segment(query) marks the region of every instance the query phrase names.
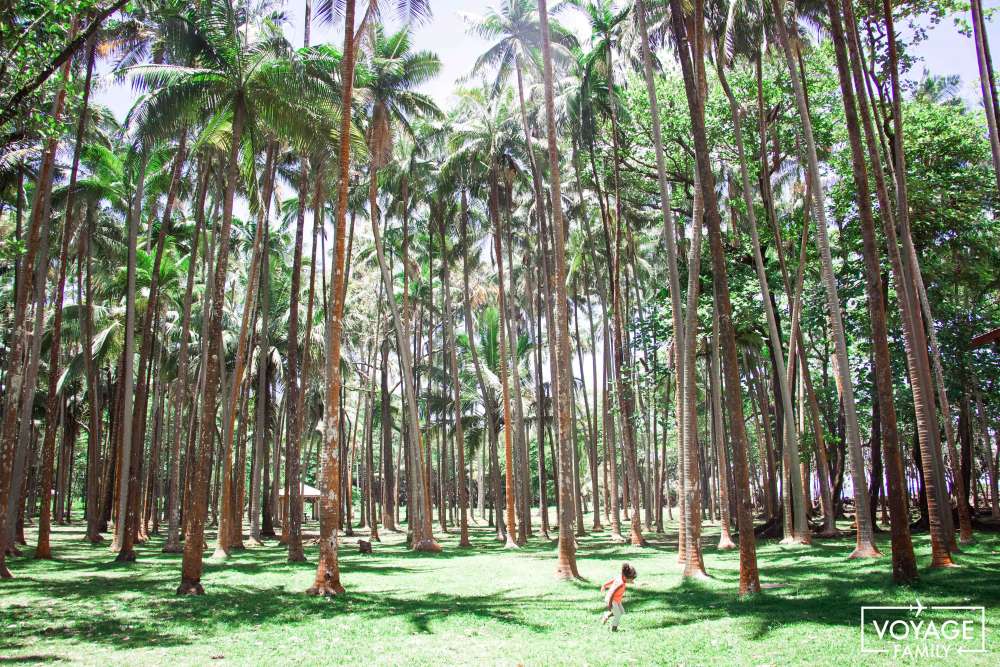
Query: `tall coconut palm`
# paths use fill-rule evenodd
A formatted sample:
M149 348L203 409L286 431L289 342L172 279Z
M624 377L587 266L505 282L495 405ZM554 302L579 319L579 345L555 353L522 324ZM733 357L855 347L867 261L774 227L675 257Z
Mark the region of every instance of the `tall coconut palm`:
M572 468L572 415L571 375L572 359L569 342L569 321L568 300L565 278L567 274L565 231L555 113L553 62L547 0L537 0L540 21L546 130L552 222L553 252L555 257L556 309L557 313L554 323L557 356L556 403L559 425L559 537L557 575L561 578L579 578L575 555L575 544L572 528L574 517L573 481L575 474Z
M775 28L792 85L806 150L806 164L816 218L816 242L819 251L822 278L836 355L837 384L843 398L847 442L855 497L857 520L857 544L852 556L857 557L879 556L874 540L874 531L869 510L869 499L864 491L867 487L851 368L848 356L842 312L833 266L828 235L824 190L820 177L819 165L812 125L797 62L784 18L783 0L771 0L771 7L775 17Z
M267 20L255 30L247 30L248 15L230 1L210 4L184 15L182 27L193 36L185 60L191 65L139 65L129 68L129 73L152 91L136 112L137 121L164 134L209 114L209 118L228 120L230 126L228 152L225 159L221 225L215 242L214 279L211 293L207 335L207 363L202 394L202 415L192 491L191 516L187 526L180 594L200 594L205 520L207 514L209 461L216 431L216 414L223 363L221 342L223 310L235 197L239 181L241 150L249 156L255 152L254 139L264 136L263 128L291 137L337 136L336 125L331 121L339 115L322 83L311 77L290 56L290 48L277 25Z
M636 0L634 13L639 31L639 42L643 66L643 74L650 108L651 126L657 169L657 179L660 196L660 206L667 256L669 289L674 340L673 349L675 377L679 379L684 375L683 334L683 316L680 281L678 268L676 235L671 208L671 191L666 172L660 113L654 77L653 61L647 19L647 11L643 0ZM677 413L678 439L683 442L685 420L681 417L680 408L681 401L677 399L676 404Z
M750 182L748 164L742 132L742 120L745 114L730 86L726 74L728 62L727 43L732 45L736 2L731 2L723 33L716 36L717 53L715 59L720 82L728 100L733 124L733 134L738 156L741 188L751 240L752 253L768 328L768 340L778 370L777 375L783 413L782 458L789 482L791 507L785 507L785 516L793 519L786 527L785 541L790 543L809 544L811 540L811 533L807 522L805 500L799 462L799 444L795 426L795 419L789 379L783 371L786 367L784 350L769 287L760 244L759 233Z
M409 28L387 36L381 26L375 25L369 55L365 61L366 93L368 98L369 120L368 134L371 223L379 265L389 302L396 335L408 418L410 443L408 469L412 471L422 471L422 448L411 358L407 335L395 300L392 296L393 284L384 253L379 220L377 173L391 157L395 132L412 133L411 121L420 116L436 116L441 113L429 97L414 90L417 85L435 76L440 69L440 60L430 52L415 52L411 50ZM431 508L426 506L424 477L418 472L410 477L412 486L409 498L413 534L412 549L437 552L441 547L435 542L431 529Z
M721 219L715 187L715 180L706 136L704 99L696 67L701 70L702 63L692 63L692 53L684 13L679 0L670 0L671 25L683 74L685 93L691 118L699 184L703 195L709 235L716 300L715 307L719 309L726 405L729 414L734 446L734 468L737 486L741 493L738 502L738 525L740 533L741 564L739 594L759 593L760 587L750 510L749 485L747 465L747 446L736 342L721 233ZM696 550L691 549L687 558L686 571L696 570L698 564L691 561ZM697 19L694 23L697 32L701 27ZM695 16L699 16L697 2Z
M899 450L899 438L894 401L883 288L868 173L866 168L854 88L851 76L839 5L835 0L828 0L827 4L835 50L839 82L844 101L846 122L851 153L852 171L858 197L858 206L863 242L862 250L866 266L866 289L871 317L875 380L880 417L879 428L886 459L892 541L893 577L899 583L906 583L917 579L916 565L911 538L901 475L902 462ZM862 104L862 111L866 111L867 104Z

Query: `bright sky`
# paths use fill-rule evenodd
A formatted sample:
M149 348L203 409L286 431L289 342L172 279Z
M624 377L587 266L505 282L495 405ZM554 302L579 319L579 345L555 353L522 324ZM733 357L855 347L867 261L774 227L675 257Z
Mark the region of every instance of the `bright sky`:
M416 49L434 51L442 61L442 74L423 86L424 91L432 96L444 107L449 106L449 97L458 79L469 73L475 60L488 46L487 42L466 32L466 15L482 15L494 0L432 0L433 20L414 28L414 44ZM957 74L961 76L963 97L971 101L979 101L978 72L972 39L959 34L950 18L928 31L928 39L915 50L932 74L946 75ZM118 118L124 118L135 93L126 85L107 87L98 94L98 100L109 106ZM301 45L304 5L303 0L294 0L286 4L285 10L291 20L288 30L294 44ZM339 48L342 44L341 26L320 25L313 22L312 43L331 42ZM583 20L574 11L566 11L558 19L579 33L585 26ZM1000 47L1000 26L995 20L988 28L991 45L995 53ZM986 10L1000 6L1000 0L984 1ZM918 66L914 74L918 77L923 68Z

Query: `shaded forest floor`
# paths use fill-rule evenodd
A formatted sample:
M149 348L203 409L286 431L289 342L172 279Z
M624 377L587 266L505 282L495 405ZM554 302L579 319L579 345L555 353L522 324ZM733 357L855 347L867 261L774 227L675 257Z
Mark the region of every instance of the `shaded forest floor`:
M140 546L135 564L114 564L107 548L82 542L82 525L57 527L53 539L54 561L33 561L33 547L10 563L17 579L0 582L0 663L157 664L504 664L780 664L929 664L996 665L1000 656L1000 535L977 533L977 543L958 556L959 568L930 572L928 536L915 536L922 581L914 587L898 588L890 582L888 557L873 561L848 561L852 539L818 540L812 548L786 547L773 542L757 543L764 593L746 601L737 599L738 551L716 551L717 528L705 525L705 561L711 580L684 583L676 558L676 526L672 523L667 536L652 535L649 549L607 543L607 531L581 538L577 562L584 581L563 584L553 579L555 544L536 538L519 551L505 551L483 524L472 527L474 549L458 550L456 533L442 536L443 554L421 555L406 551L403 534L388 534L372 555L358 555L355 538L346 538L340 555L345 596L320 600L301 593L313 582L317 545L307 544L308 563L288 564L282 547L275 542L234 554L224 563L207 560L204 597L180 598L173 594L179 580L180 556L161 554L162 536ZM987 653L909 660L860 653L859 629L861 605L911 605L917 596L924 605L986 605ZM618 571L623 560L633 562L640 575L627 593L621 631L615 635L598 623L603 602L597 587ZM922 618L944 621L948 612L928 610ZM888 534L880 534L880 544L888 555Z

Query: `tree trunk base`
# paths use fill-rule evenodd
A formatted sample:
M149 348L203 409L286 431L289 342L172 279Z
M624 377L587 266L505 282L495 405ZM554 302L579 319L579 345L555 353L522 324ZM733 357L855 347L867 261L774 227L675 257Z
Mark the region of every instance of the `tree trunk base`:
M103 536L98 533L93 534L84 536L84 539L93 545L103 544L105 540Z
M614 543L624 544L626 541L624 537L620 532L616 531L612 531L609 537L609 540Z
M292 563L303 563L308 562L303 552L300 549L300 551L293 553L288 554L287 562Z
M577 570L575 563L566 563L560 562L557 566L555 574L556 578L564 581L577 580L581 580L583 579Z
M114 561L118 563L132 562L136 562L136 555L133 549L129 549L127 550L123 550L119 552Z
M251 536L248 540L250 547L260 547L265 545L258 537Z
M682 576L687 579L691 579L699 581L706 581L712 578L705 572L703 568L698 567L688 568L686 567Z
M515 550L520 549L521 545L513 540L508 536L505 543L504 548L507 549L511 549Z
M592 527L591 531L594 532L603 532L604 528L600 522L595 522Z
M201 585L199 581L184 579L182 577L182 581L176 590L176 595L204 595L205 593L203 586Z
M345 591L344 587L337 580L333 583L329 584L325 583L321 585L315 585L305 590L307 595L310 595L326 597L333 597L344 593Z
M849 559L866 558L878 558L884 555L873 545L862 545L857 547L856 547L848 557Z
M216 548L211 558L214 560L226 560L229 555L229 551L221 546Z
M172 543L168 543L164 545L161 551L164 553L174 554L183 553L183 548L177 541Z
M427 553L438 553L442 551L441 545L432 538L427 538L413 544L412 551Z
M930 565L931 568L947 568L958 567L958 565L952 561L950 557L938 558L932 557L932 561Z
M52 555L50 546L46 544L47 545L39 545L33 557L37 560L52 560Z
M629 539L629 544L633 546L640 547L648 547L649 543L642 534L636 531L633 531Z
M736 542L735 544L729 536L722 536L717 546L717 550L723 551L727 550L731 550L737 548Z

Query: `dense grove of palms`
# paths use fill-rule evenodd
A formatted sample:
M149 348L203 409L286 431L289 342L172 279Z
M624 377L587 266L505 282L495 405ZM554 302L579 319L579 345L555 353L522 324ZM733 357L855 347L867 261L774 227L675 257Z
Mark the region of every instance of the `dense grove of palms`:
M0 410L0 575L16 573L26 524L37 523L37 558L52 558L51 524L68 522L80 508L94 549L108 536L118 561L136 560L135 545L162 531L165 552L181 553L179 593L200 593L209 534L216 559L279 538L293 561L317 559L314 595L340 594L339 535L406 530L410 548L437 554L439 535L488 523L508 548L557 537L557 576L576 577L575 537L593 531L642 547L674 518L685 576L704 577L702 523L721 522L720 549L739 548L741 595L760 591L754 540L778 537L804 548L849 526L857 558L877 558L876 530L891 530L891 575L901 584L919 577L910 531L930 531L933 566L949 566L978 526L999 518L1000 396L995 348L971 348L971 336L998 324L1000 157L996 96L981 3L972 3L974 48L982 79L982 110L953 96L949 81L927 76L916 86L896 26L912 10L889 3L606 0L500 0L467 18L468 31L486 42L445 106L421 91L442 69L437 55L414 47L413 31L434 20L430 1L305 1L305 35L293 35L280 3L144 0L130 4L76 3L55 13L30 1L4 20L0 164ZM131 85L135 102L122 122L93 100L102 80ZM319 549L311 554L303 534L303 484L319 488ZM343 31L343 44L311 43L313 23ZM21 47L44 23L53 46ZM963 131L965 144L938 146Z

